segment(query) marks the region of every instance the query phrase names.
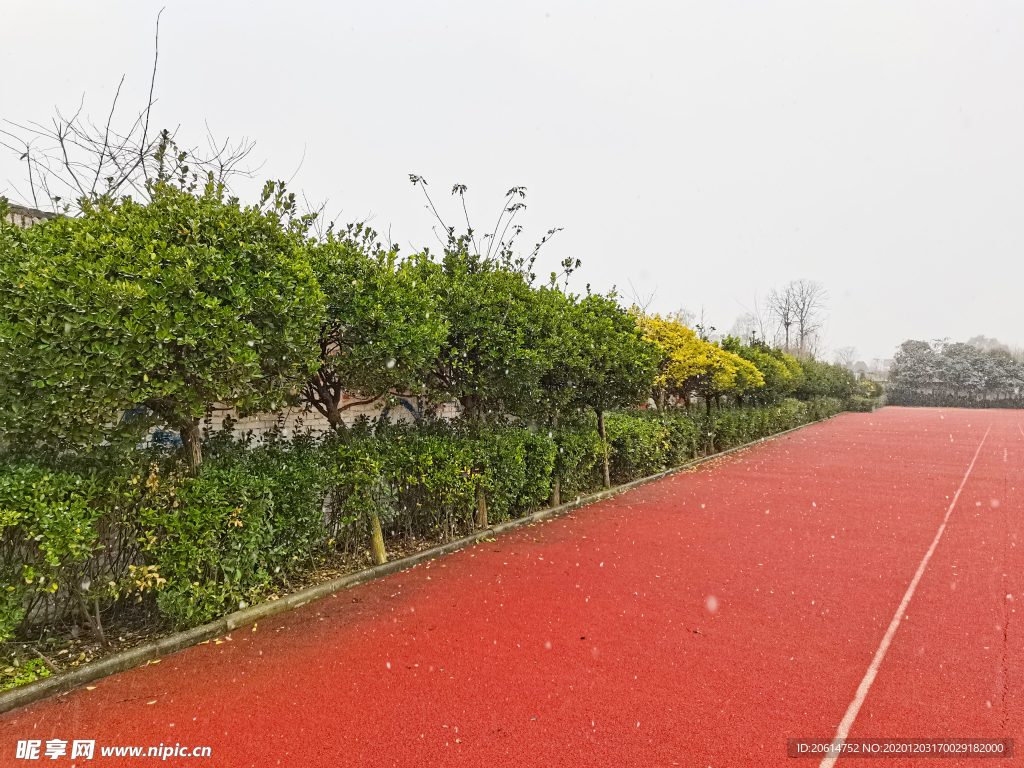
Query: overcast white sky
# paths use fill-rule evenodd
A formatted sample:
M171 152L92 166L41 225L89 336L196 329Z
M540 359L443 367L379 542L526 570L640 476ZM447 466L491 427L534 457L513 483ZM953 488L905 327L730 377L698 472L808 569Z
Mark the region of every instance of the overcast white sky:
M435 2L73 2L0 0L0 119L43 120L86 97L86 110L100 120L123 73L126 107L143 103L151 69L155 15L162 6L157 123L179 129L186 143L202 140L206 120L216 136L255 138L263 177L289 179L306 156L291 186L351 221L368 217L408 250L435 243L420 193L408 181L409 172L424 175L447 217L458 223L450 186L466 183L471 214L480 229L491 224L510 185L527 186L525 250L549 227L565 228L541 253L545 271L568 255L584 262L571 287L654 295L652 310L703 309L710 323L723 330L773 286L801 277L819 280L829 291L828 347L855 345L861 358L888 357L905 338L991 336L1024 345L1024 4L1017 2L767 2ZM0 190L15 200L25 174L16 157L0 152Z

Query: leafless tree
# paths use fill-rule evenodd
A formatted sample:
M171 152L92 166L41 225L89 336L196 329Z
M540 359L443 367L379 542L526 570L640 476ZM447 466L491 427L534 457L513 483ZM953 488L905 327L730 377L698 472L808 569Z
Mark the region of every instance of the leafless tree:
M768 343L778 342L777 335L773 326L774 315L770 308L762 303L755 292L753 303L750 308L742 305L746 312L740 318L748 318L743 322L748 322L752 327L752 338L755 336L763 342ZM736 322L741 322L739 317Z
M828 297L824 287L816 281L804 279L789 281L781 290L773 288L768 297L768 310L776 321L781 332L785 351L805 355L815 354L822 343L819 334L825 323L825 303Z
M787 287L791 287L793 295L793 302L799 346L799 351L803 354L812 354L818 350L811 347L816 347L819 340L818 333L824 325L826 320L825 311L828 295L823 286L816 281L804 279L789 282Z
M750 344L757 338L759 326L758 319L752 312L744 312L738 316L733 325L730 334L738 338L745 344Z
M792 281L780 290L772 288L767 297L767 311L774 320L780 332L784 350L788 353L791 349L791 333L796 322L796 312L795 299Z
M148 200L151 182L162 176L179 179L205 177L225 186L232 177L253 174L243 166L255 144L244 138L240 142L215 141L207 125L206 148L179 149L175 131L166 130L152 131L151 124L159 51L159 13L156 23L154 58L147 102L125 122L120 121L118 111L124 77L120 81L104 122L96 123L84 113L85 96L72 113L66 114L59 109L49 121L17 122L5 119L0 130L0 145L16 153L26 165L25 188L12 185L24 199L38 209L75 213L83 199L118 198L129 194L139 200Z
M835 362L848 368L850 368L856 362L857 350L855 346L844 346L835 350L834 355Z
M685 327L692 328L696 318L696 313L682 305L671 317Z

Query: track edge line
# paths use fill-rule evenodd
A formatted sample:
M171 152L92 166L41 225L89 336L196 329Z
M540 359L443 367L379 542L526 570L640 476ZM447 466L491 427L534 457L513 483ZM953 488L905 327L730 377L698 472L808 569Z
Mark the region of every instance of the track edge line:
M929 562L941 539L953 510L991 430L991 425L986 431L958 488L931 544L920 564L864 676L838 728L831 745L831 753L821 761L819 768L831 768L842 753L842 747L863 704L908 606Z

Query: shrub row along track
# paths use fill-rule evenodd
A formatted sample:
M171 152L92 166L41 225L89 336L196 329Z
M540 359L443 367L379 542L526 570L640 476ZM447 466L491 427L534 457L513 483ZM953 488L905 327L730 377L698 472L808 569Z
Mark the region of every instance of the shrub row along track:
M787 737L833 738L862 688L850 737L1004 737L1022 733L1024 673L1024 531L1020 517L1024 478L1024 413L888 408L873 414L848 414L570 514L236 631L230 638L196 647L76 692L0 716L0 764L12 764L18 739L95 739L98 745L209 744L217 766L314 765L682 765L784 765ZM918 570L922 572L883 658L877 653ZM866 693L862 684L873 661L878 671Z

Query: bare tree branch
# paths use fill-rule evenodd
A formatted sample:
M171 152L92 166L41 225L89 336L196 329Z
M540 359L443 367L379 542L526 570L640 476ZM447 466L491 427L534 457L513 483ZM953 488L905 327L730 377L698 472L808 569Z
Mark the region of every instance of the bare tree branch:
M28 196L36 207L75 214L86 200L115 199L130 194L143 201L148 201L152 184L162 178L195 183L203 175L222 188L228 188L229 181L236 176L250 176L253 172L242 166L255 145L250 140L215 142L207 125L207 151L194 148L180 149L177 144L177 131L162 130L156 137L149 134L155 97L155 83L159 59L159 27L162 10L157 14L153 65L147 102L131 122L119 126L118 115L125 78L121 78L104 122L98 125L84 114L84 94L74 113L67 116L58 108L49 122L4 120L0 133L0 146L17 153L27 166Z
M856 347L852 346L844 346L835 350L834 355L835 362L848 368L852 368L856 361L857 353Z
M639 309L641 313L646 315L649 308L653 302L657 292L657 288L648 295L644 296L639 293L629 278L630 292L626 294L627 298Z
M154 102L155 81L157 70L159 54L159 29L160 17L165 9L165 6L157 14L154 44L154 62L151 77L150 89L146 107L145 108L145 122L143 126L140 156L141 164L147 183L152 181L146 173L145 158L145 149L148 144L148 132L152 106Z
M828 297L827 293L821 284L813 280L799 279L788 284L787 288L791 293L795 321L797 328L800 354L812 355L818 351L816 333L824 326L826 319L824 314L826 301Z

